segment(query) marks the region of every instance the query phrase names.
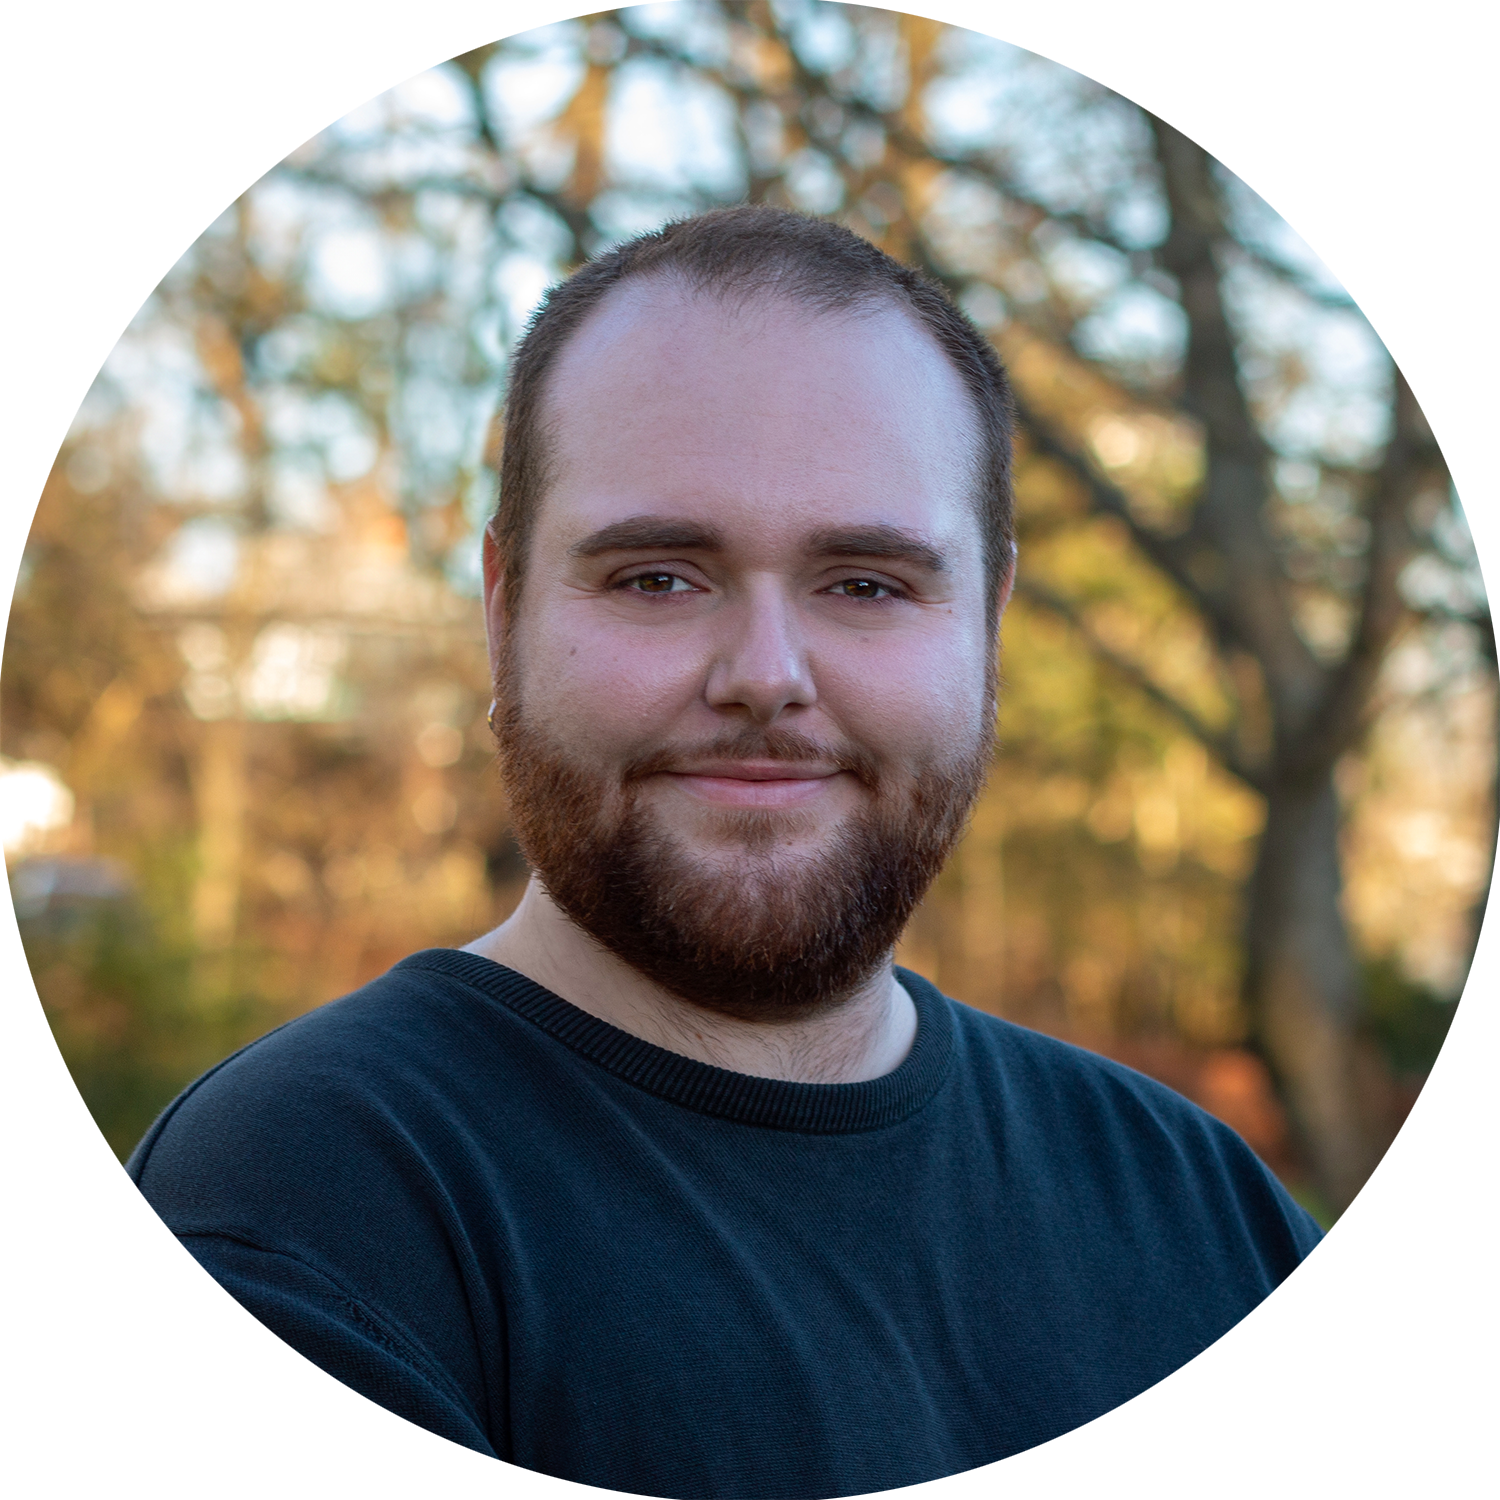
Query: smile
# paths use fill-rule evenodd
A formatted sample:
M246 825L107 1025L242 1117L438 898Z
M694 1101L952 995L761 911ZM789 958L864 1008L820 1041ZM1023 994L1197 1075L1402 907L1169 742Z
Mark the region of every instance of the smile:
M837 767L748 762L740 764L706 766L689 771L664 773L664 778L698 800L722 807L775 809L802 806L829 790L841 773Z

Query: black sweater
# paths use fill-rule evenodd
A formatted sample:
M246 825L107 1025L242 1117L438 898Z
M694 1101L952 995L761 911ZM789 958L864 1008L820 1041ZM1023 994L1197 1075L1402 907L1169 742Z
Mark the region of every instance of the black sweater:
M377 981L262 1038L199 1080L166 1111L131 1158L130 1171L158 1213L212 1275L265 1324L322 1368L385 1407L455 1441L531 1469L610 1489L694 1500L811 1500L904 1486L991 1462L1051 1438L1124 1402L1197 1354L1259 1303L1318 1241L1318 1231L1234 1133L1177 1095L1122 1066L952 1002L914 974L899 973L919 1012L914 1049L894 1074L854 1085L797 1084L730 1073L655 1047L599 1021L513 972L471 954L435 949L412 956Z

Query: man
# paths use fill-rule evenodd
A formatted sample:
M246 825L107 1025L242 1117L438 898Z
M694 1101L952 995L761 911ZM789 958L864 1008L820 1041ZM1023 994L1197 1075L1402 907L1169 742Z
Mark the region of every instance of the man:
M465 950L419 953L367 987L266 1037L216 1069L172 1106L132 1158L135 1180L200 1262L261 1320L336 1377L413 1422L514 1464L615 1490L670 1497L825 1497L893 1488L971 1468L1044 1441L1128 1399L1201 1351L1266 1296L1316 1242L1317 1231L1233 1133L1166 1089L1112 1063L958 1005L890 960L901 927L958 837L991 762L997 627L1012 581L1009 394L992 350L940 293L844 229L772 210L741 208L689 219L602 256L550 294L512 364L499 509L485 543L485 596L503 776L532 881L515 915Z

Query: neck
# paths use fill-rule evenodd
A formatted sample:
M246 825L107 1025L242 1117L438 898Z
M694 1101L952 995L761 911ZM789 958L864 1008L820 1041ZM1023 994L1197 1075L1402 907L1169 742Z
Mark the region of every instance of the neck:
M874 1079L896 1070L910 1049L916 1033L916 1010L887 962L874 977L817 1015L784 1022L743 1020L706 1011L671 994L588 938L554 903L534 876L518 908L504 924L466 946L467 950L510 968L592 1015L654 1045L730 1071L797 1082L846 1083Z

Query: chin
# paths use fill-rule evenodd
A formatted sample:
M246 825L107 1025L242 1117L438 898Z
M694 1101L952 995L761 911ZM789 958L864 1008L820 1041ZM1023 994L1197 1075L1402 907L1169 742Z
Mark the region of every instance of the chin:
M738 861L749 859L762 869L770 855L776 864L799 865L814 857L836 838L847 820L842 817L826 817L802 810L773 810L715 809L699 815L689 827L672 827L673 819L658 820L656 833L678 849L684 858L721 869Z

